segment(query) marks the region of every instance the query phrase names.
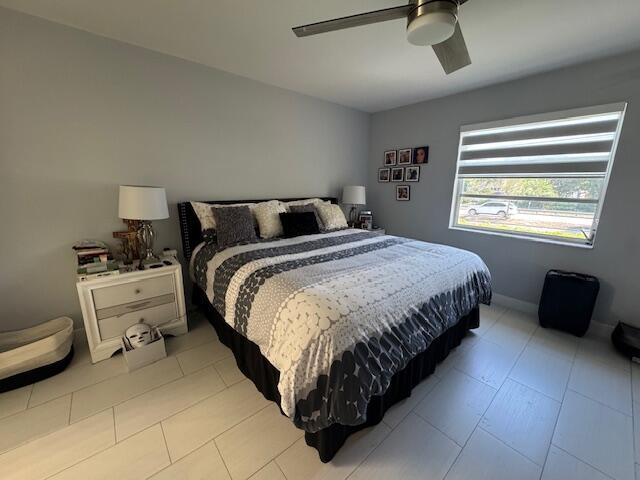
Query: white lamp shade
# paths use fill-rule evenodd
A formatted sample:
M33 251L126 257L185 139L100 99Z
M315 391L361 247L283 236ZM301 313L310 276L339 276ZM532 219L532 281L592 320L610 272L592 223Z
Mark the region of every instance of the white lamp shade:
M120 186L119 193L119 217L123 219L134 220L156 220L169 218L165 189L161 187L135 186Z
M357 205L366 205L366 195L364 186L346 186L343 188L342 199L342 203L346 204Z

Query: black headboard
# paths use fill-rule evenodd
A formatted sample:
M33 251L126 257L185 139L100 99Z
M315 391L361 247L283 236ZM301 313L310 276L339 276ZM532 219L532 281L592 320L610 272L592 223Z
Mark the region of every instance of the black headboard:
M190 259L194 248L202 241L202 236L200 222L193 209L190 202L180 202L178 206L182 242L183 254L186 260ZM205 201L202 203L217 204L252 203L258 203L274 199L266 199L264 200L239 200ZM299 198L276 199L285 202L314 198L318 198L333 203L337 203L337 199L333 197L301 197Z

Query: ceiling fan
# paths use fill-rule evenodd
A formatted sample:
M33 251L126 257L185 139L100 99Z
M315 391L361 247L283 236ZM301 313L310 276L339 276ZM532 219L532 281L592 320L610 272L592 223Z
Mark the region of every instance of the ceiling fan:
M469 0L410 0L408 4L335 19L296 27L292 29L297 37L302 37L402 18L407 18L407 38L410 43L420 46L432 46L446 74L449 74L470 64L471 62L458 19L458 11L460 6Z

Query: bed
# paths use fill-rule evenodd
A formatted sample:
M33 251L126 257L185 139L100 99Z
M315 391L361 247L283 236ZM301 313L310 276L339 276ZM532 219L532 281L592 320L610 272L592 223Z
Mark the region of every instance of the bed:
M189 202L178 204L184 255L190 262L194 303L200 306L217 332L221 341L232 350L239 368L269 400L276 402L297 427L304 430L306 443L318 451L321 461L330 461L351 433L380 422L386 410L411 394L411 389L434 371L436 365L458 346L468 330L479 326L479 304L491 301L491 277L484 262L473 253L451 247L353 229L289 238L279 238L221 248L213 241L203 241L198 220ZM206 203L226 204L241 203L215 201Z

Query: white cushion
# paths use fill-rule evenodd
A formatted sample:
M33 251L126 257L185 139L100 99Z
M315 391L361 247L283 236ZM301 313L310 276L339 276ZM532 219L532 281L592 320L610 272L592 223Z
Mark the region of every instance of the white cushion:
M270 201L256 204L253 208L253 213L258 225L261 238L265 239L277 237L283 235L283 229L279 214L287 212L284 204L277 200L272 200Z
M212 209L212 208L229 207L248 205L251 210L255 207L255 203L220 204L210 204L202 202L196 202L192 201L191 204L200 222L202 231L210 229L216 229L216 224Z
M324 225L325 230L329 231L348 227L347 221L343 212L339 205L327 203L316 204L316 208Z
M310 204L316 205L319 204L324 203L326 202L319 198L311 198L307 199L299 200L284 202L284 204L287 208L291 206L300 206Z

